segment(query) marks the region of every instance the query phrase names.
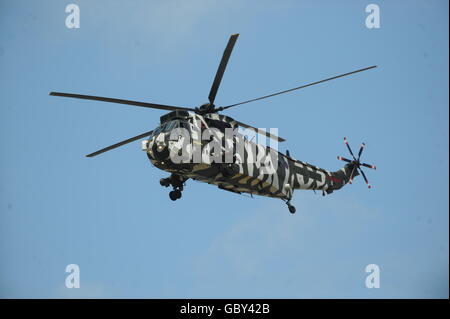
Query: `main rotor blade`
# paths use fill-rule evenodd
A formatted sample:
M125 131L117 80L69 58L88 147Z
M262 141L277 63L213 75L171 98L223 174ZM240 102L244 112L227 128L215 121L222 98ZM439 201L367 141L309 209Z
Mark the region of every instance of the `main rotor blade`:
M139 135L120 142L104 148L93 153L86 155L86 157L93 157L105 152L116 148L134 141L145 137L150 135L153 131L154 130L152 130Z
M150 108L173 111L174 110L180 110L195 111L195 109L182 107L172 106L143 102L111 98L95 96L75 94L58 92L50 92L49 95L54 96L67 97L72 98L101 101L113 103L133 105L136 106Z
M369 67L357 70L329 78L304 85L290 89L275 93L261 97L230 105L223 107L219 108L222 110L235 106L248 103L259 100L271 97L285 93L300 89L318 84L335 79L343 77L360 72L368 70L374 68L378 67L376 66L371 66Z
M236 41L239 35L240 34L234 34L232 35L231 35L227 45L225 49L220 63L213 82L208 98L211 104L214 104L214 101L224 73L229 59Z
M236 121L238 124L240 126L253 130L258 133L266 136L279 142L283 142L286 140L282 138L272 134L269 132L265 130L256 128L247 124L237 121Z

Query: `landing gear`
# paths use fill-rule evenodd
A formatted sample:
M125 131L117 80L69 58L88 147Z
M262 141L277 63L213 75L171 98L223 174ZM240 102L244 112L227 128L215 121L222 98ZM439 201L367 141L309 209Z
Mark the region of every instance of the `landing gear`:
M286 203L288 207L289 211L291 214L295 214L296 210L295 206L291 205L290 203L290 199L286 201Z
M160 185L164 187L166 187L170 186L171 182L170 184L170 178L161 178L160 181Z
M182 196L183 185L184 183L187 179L184 178L179 175L173 174L169 177L160 179L160 185L164 187L174 186L173 187L173 191L169 191L169 198L173 201L174 201L181 198Z

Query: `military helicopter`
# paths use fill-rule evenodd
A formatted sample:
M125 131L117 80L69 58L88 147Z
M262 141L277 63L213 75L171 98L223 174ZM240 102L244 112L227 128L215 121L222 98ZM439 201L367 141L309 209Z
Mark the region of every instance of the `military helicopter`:
M215 99L232 51L239 34L232 34L225 49L209 93L208 102L198 107L181 107L104 97L57 92L50 92L50 96L56 96L116 103L163 110L170 112L160 117L160 126L150 131L138 135L86 155L88 157L93 157L142 138L142 150L146 152L149 160L156 167L170 173L169 177L160 179L161 186L173 188L168 195L174 201L181 198L185 182L190 179L215 185L221 189L240 194L245 193L282 199L287 205L290 213L294 214L297 210L291 203L294 189L311 190L321 190L323 195L329 194L352 182L355 176L362 175L369 188L371 187L361 167L376 169L374 165L360 162L365 145L364 142L355 156L346 138L344 140L352 159L337 156L339 160L346 162L344 167L336 171L332 172L292 158L287 150L285 155L279 152L275 148L256 143L238 131L238 128L249 130L263 135L276 143L286 141L271 132L260 129L218 113L230 108L282 94L371 69L377 66L372 66L350 72L264 96L225 106L216 107ZM203 139L205 131L209 137ZM226 134L230 131L234 134Z

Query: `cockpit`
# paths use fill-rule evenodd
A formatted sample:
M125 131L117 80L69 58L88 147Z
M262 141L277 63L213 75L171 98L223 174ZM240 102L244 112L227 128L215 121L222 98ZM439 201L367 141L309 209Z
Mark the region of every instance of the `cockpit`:
M156 136L162 133L170 132L172 130L178 128L182 128L189 129L189 124L185 121L183 121L178 119L176 120L172 120L164 123L159 126L155 129L150 137Z

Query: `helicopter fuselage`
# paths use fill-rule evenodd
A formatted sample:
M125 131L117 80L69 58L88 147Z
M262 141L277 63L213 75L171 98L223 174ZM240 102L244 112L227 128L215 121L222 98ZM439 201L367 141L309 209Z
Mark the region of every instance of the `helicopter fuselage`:
M242 134L236 134L231 138L227 138L224 128L237 129L236 121L223 115L213 114L199 115L192 112L174 111L161 117L161 124L147 140L142 141L142 148L146 153L153 166L177 176L183 181L191 179L215 185L221 189L237 193L244 193L279 198L285 200L291 200L294 189L319 190L328 193L343 186L348 180L349 169L345 167L339 171L334 173L295 159L279 152L271 147L255 143ZM209 130L208 138L204 140L199 137ZM179 134L180 129L186 130L189 135ZM182 151L185 156L182 161ZM196 151L199 156L195 156Z

